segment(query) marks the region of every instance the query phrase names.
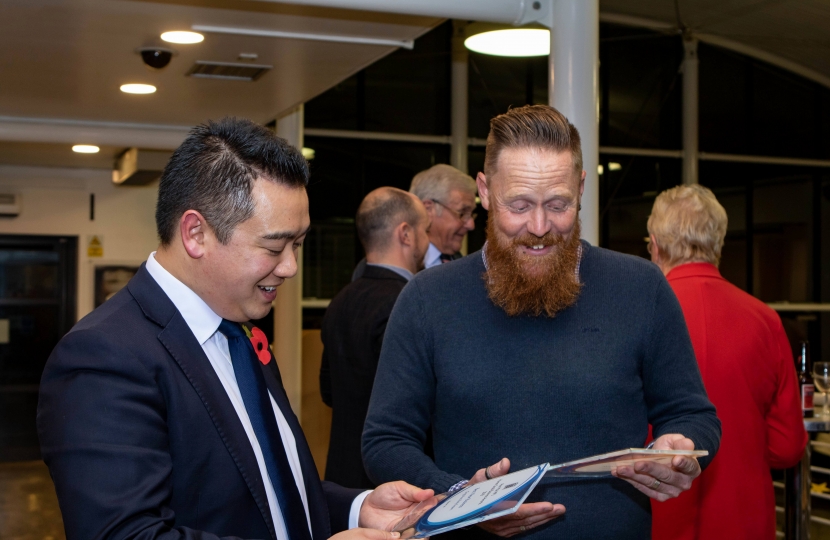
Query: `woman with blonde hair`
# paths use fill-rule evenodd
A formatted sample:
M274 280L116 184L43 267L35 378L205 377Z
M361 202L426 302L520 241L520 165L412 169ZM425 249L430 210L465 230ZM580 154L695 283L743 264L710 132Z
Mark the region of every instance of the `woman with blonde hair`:
M727 214L710 189L698 185L684 185L667 190L657 197L648 221L649 249L652 259L665 274L681 305L706 389L722 423L722 438L718 455L687 492L662 504L652 500L654 540L675 539L775 539L775 504L770 468L787 468L795 465L801 458L807 439L803 424L795 371L790 346L777 313L755 298L726 281L719 273L718 266L727 229Z

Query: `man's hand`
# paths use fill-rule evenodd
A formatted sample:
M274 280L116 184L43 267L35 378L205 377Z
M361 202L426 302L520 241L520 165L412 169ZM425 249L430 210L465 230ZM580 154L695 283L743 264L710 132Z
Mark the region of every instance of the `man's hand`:
M696 457L675 456L669 466L652 462L638 462L631 466L620 467L611 473L617 477L627 481L640 491L652 498L662 502L678 496L691 487L693 480L702 472ZM656 439L653 448L659 450L694 450L694 442L680 434L667 434Z
M419 503L433 496L433 490L423 490L402 481L397 481L380 485L365 498L360 510L358 522L359 527L365 527L386 531L390 530L414 508ZM387 540L387 538L367 538L363 540Z
M400 534L395 532L389 532L381 530L364 528L356 528L341 532L329 538L329 540L394 540L400 538Z
M504 537L510 537L514 535L523 533L528 530L541 525L565 513L565 507L560 504L553 504L549 502L522 504L517 511L509 515L479 523L478 526L491 533ZM484 481L488 477L493 478L509 473L510 463L506 457L497 463L486 468L478 470L470 480L468 485Z

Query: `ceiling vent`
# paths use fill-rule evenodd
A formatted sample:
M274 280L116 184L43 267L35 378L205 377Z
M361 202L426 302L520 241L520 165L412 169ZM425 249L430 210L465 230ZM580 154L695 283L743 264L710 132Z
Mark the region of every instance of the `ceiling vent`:
M143 150L136 148L129 148L117 158L113 172L113 183L123 185L144 185L159 179L172 153L168 151Z
M12 193L2 193L0 196L0 216L7 217L14 217L19 215L20 211L20 196Z
M247 63L217 62L207 61L197 61L186 75L193 77L228 80L247 81L255 81L265 73L273 68L273 66L267 65L259 65Z

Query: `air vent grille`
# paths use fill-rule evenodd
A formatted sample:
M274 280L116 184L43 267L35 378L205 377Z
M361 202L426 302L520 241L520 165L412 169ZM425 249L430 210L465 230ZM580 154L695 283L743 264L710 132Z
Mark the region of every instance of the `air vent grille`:
M187 76L201 78L206 78L226 80L249 81L255 81L274 66L266 65L260 65L245 63L217 62L209 61L197 61L187 74Z

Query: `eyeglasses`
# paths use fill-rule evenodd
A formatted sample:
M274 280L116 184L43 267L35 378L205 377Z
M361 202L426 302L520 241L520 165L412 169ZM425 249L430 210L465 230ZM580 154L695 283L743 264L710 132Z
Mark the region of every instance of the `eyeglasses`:
M457 219L463 223L466 223L469 219L475 220L478 215L476 212L469 210L461 213L449 207L443 203L435 199L429 199L433 202L441 206L450 212Z

